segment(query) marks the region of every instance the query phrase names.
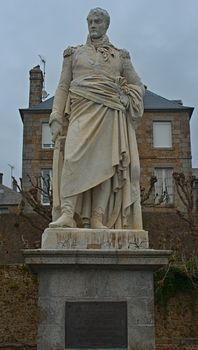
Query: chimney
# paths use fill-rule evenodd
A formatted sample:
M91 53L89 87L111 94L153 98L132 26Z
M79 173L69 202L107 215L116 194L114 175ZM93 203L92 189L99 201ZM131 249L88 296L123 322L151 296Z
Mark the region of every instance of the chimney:
M4 184L3 183L3 173L0 173L0 185Z
M41 70L39 64L32 69L30 71L30 82L29 101L29 107L35 106L36 105L42 102L42 98L43 80L43 74Z

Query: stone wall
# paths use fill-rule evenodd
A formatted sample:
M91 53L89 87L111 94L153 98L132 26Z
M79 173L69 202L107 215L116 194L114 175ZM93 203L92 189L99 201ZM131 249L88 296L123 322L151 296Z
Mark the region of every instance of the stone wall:
M188 224L179 217L177 213L170 208L156 208L143 211L143 226L145 230L148 230L149 234L149 244L150 248L159 249L171 249L175 254L175 251L179 257L189 258L197 256L198 248L198 234L192 235Z
M22 265L12 265L6 266L0 265L0 307L1 311L0 324L0 349L16 349L25 350L29 349L36 350L35 344L36 344L37 325L39 314L37 305L38 289L36 278ZM184 350L198 350L198 320L197 316L198 310L198 291L191 295L180 295L175 297L170 300L165 309L161 308L156 305L155 309L156 337L157 350L173 350L177 349Z
M21 263L24 261L22 253L22 249L32 248L36 248L40 247L40 241L42 232L46 224L39 216L35 214L27 215L27 218L21 217L16 214L5 214L0 216L0 264L6 264Z
M37 290L37 279L22 265L0 265L0 308L1 312L0 323L0 348L11 348L19 348L16 346L21 344L21 350L24 343L25 349L30 348L35 345L36 339L38 317L37 298L38 291Z
M171 298L165 308L159 307L156 306L155 319L156 317L156 337L157 343L162 344L185 345L193 345L193 342L198 348L198 316L197 318L198 310L198 292L196 289L194 292L187 294L180 294L173 298Z

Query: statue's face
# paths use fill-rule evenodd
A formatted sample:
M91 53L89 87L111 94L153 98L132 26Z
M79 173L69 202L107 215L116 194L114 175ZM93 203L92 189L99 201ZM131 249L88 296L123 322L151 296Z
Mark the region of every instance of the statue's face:
M98 39L100 38L106 33L107 29L107 24L103 15L97 14L93 14L88 17L88 28L91 39Z

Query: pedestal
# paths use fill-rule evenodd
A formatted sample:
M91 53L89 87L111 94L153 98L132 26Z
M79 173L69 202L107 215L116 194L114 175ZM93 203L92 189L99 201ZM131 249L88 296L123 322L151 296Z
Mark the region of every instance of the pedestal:
M53 228L55 229L46 228L42 236L42 249L105 249L123 249L130 250L142 248L148 248L149 245L148 240L148 232L143 230L125 230L117 229L113 230L109 229L105 229L101 230L97 229L86 229L72 228L68 229L64 228Z
M133 240L137 233L123 230L122 239L118 230L103 230L107 232L96 230L82 230L82 238L80 234L81 230L72 229L48 229L43 236L42 249L24 251L26 264L30 265L31 269L38 274L39 282L39 297L40 319L38 330L37 350L91 349L112 349L151 350L155 349L154 320L153 271L166 264L170 255L170 251L159 251L142 248L136 244L128 244ZM52 249L53 244L57 248L57 240L63 242L62 248ZM104 240L111 243L102 246ZM147 234L142 232L144 239ZM77 248L73 249L74 241Z

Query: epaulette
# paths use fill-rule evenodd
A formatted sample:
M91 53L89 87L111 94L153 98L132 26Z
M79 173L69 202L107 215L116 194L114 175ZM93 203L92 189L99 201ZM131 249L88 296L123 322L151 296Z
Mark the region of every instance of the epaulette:
M127 50L123 49L121 49L120 52L122 58L125 58L130 59L130 54Z
M75 49L75 47L72 47L68 46L64 51L63 56L66 57L71 56L73 53Z
M77 48L82 46L84 45L79 45L75 47L71 46L68 46L64 51L63 56L66 57L71 56Z

